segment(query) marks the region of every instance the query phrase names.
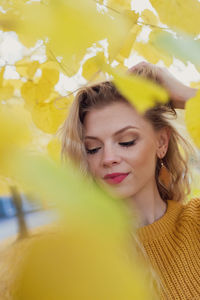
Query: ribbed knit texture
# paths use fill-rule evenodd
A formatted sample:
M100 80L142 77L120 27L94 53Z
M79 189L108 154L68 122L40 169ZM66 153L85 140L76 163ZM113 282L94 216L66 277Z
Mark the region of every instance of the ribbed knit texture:
M200 199L193 199L186 205L170 200L167 201L168 205L166 213L158 220L151 224L138 229L138 236L143 245L153 267L157 272L160 277L163 288L161 292L161 299L170 300L193 300L200 299Z

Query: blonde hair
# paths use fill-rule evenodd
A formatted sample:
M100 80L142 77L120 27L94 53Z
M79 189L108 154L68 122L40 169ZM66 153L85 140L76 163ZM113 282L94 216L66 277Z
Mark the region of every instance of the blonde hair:
M87 112L94 108L97 109L116 102L128 102L120 93L111 81L106 81L96 84L81 88L78 92L71 106L68 116L61 129L62 141L62 149L61 156L63 160L70 159L79 167L84 174L88 174L88 169L85 148L83 142L83 123ZM177 114L174 108L169 103L166 105L161 105L159 104L147 111L143 116L153 125L154 131L166 127L170 129L170 139L167 152L163 160L164 164L172 174L172 183L169 190L167 190L159 183L158 178L160 168L159 159L157 159L155 175L157 186L162 199L165 201L168 199L172 199L176 201L183 201L190 192L190 174L188 164L190 155L193 151L192 146L182 137L171 123L171 120L176 119ZM160 84L154 72L146 67L141 71L139 72L138 76L142 76Z

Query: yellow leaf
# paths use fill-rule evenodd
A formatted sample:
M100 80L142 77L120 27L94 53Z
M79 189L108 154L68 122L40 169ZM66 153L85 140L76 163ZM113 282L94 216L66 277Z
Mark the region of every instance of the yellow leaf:
M42 80L46 80L51 86L53 86L58 82L59 78L59 71L57 69L47 68L48 67L42 69Z
M13 86L14 89L20 90L22 86L24 83L24 82L18 79L6 79L6 84Z
M121 61L123 57L123 59L128 58L132 49L136 39L138 35L141 31L142 27L141 26L136 24L137 25L134 25L130 31L126 40L118 54L116 58L116 60L120 60Z
M56 108L60 110L65 110L67 114L69 108L71 105L74 99L73 93L68 96L59 96L61 95L56 92L51 93L50 102L54 104L55 108Z
M57 162L60 162L61 152L61 142L57 139L59 138L53 137L50 141L47 146L47 150L50 157Z
M32 62L28 65L27 72L28 78L32 79L34 76L36 72L39 67L39 65L40 65L38 61L34 61Z
M17 32L20 42L26 47L29 48L34 47L38 39L36 36L30 34L24 35L23 33L19 32ZM14 31L16 26L12 26L14 27Z
M162 23L166 24L170 27L179 29L187 33L194 35L196 35L200 33L200 17L199 19L200 11L200 2L196 0L170 0L166 1L150 0L151 3L157 12Z
M0 105L0 173L8 177L9 172L9 168L12 163L12 160L15 152L19 149L23 149L30 141L30 132L25 118L24 117L24 111L19 109L15 111L11 106Z
M121 93L140 113L144 113L147 110L151 108L158 103L167 103L168 99L167 92L160 86L143 78L137 76L124 74L124 73L115 71L111 69L107 71L113 76L113 81L117 88Z
M36 102L39 103L40 103L48 99L50 96L52 88L51 82L47 81L46 79L42 77L39 81L37 85L36 83Z
M0 86L2 86L4 79L5 66L4 68L3 66L0 72Z
M158 25L159 20L157 16L150 10L148 9L144 9L141 14L141 18L142 18L145 24L154 25L154 26Z
M131 2L133 1L129 0L108 0L107 2L107 6L113 8L119 9L120 10L131 9Z
M6 100L11 98L13 95L14 91L14 87L12 85L8 84L7 84L4 86L0 87L0 101L2 100Z
M16 70L22 78L23 77L24 77L28 79L33 79L34 76L36 72L40 65L38 61L29 62L31 61L27 58L23 58L23 59L19 61L15 64Z
M32 114L32 118L37 127L43 131L47 133L52 133L52 134L56 133L56 132L58 128L65 119L66 117L66 110L62 109L58 109L56 108L54 103L50 103L42 103L38 104L33 107L31 112Z
M29 109L33 107L36 103L37 96L36 93L37 85L35 84L31 81L26 81L28 82L25 82L21 88L21 94L24 99L26 102L27 108L29 108Z
M47 46L46 50L46 54L48 59L44 63L40 64L40 68L41 70L46 69L53 69L58 71L59 72L61 71L61 67L59 61L58 62L56 58L48 48Z
M96 79L97 75L98 75L97 73L101 71L99 64L99 60L106 62L105 61L104 53L102 52L98 52L96 56L89 58L84 64L82 70L82 75L85 79L89 80Z
M186 102L185 111L185 120L187 128L193 140L198 148L200 148L200 119L199 115L200 109L200 91L198 91L195 97L194 97L190 99Z

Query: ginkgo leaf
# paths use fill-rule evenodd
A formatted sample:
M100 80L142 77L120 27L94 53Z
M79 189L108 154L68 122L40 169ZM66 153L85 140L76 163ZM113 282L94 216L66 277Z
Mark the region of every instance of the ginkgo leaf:
M166 1L150 0L151 3L157 12L162 23L166 24L170 27L181 30L184 32L194 35L198 35L200 32L200 17L199 19L200 11L200 2L196 0L170 0Z
M39 81L35 86L36 86L36 103L41 103L49 98L52 90L52 86L51 82L47 81L46 79L42 77Z
M48 82L51 86L53 86L58 82L59 78L59 71L56 69L46 67L42 69L42 80L44 80Z
M145 24L150 25L154 25L154 26L158 25L159 20L157 16L151 11L153 10L145 9L144 9L141 14L141 18L142 18Z
M13 86L14 89L20 90L22 86L24 83L22 80L18 79L6 79L5 84L6 86L7 84Z
M37 127L43 131L47 133L50 133L55 134L58 129L58 128L66 118L66 110L62 109L58 109L53 102L49 103L40 103L36 105L33 107L31 112L32 114L32 118Z
M113 81L117 88L126 99L141 113L143 113L154 106L158 103L167 103L168 99L168 95L166 91L160 86L143 78L137 76L124 74L125 73L115 71L107 67L107 72L113 76Z
M200 147L200 119L199 115L200 109L200 92L198 91L195 97L194 97L190 99L186 102L185 111L185 120L187 128L193 140L199 149Z
M34 61L32 62L28 65L27 72L28 79L29 77L30 79L33 78L36 72L39 67L39 65L40 65L38 61Z
M60 58L59 59L59 61L53 52L49 47L46 47L46 49L47 61L41 65L41 69L46 66L51 68L56 69L59 71L61 71L65 74L70 77L76 74L79 69L81 65L79 60L74 56L72 56L70 61L67 61L67 63L64 63L63 58L61 61Z
M36 87L37 87L35 83L31 81L28 81L24 83L21 88L21 94L22 96L26 102L26 104L28 108L32 108L36 103Z
M33 79L34 76L36 72L40 65L38 61L34 61L32 62L27 58L26 57L19 61L15 64L16 70L22 78L23 77L24 77L28 79Z
M96 56L90 58L83 64L82 71L82 75L85 79L89 80L96 79L96 78L98 74L96 73L100 73L101 70L99 64L99 60L104 61L105 61L104 53L102 52L98 52Z
M3 100L5 100L10 99L13 95L14 91L14 87L12 86L13 85L7 84L1 87L0 88L0 101Z
M127 38L119 52L117 56L116 55L116 60L118 60L122 61L122 57L124 59L129 57L131 51L134 45L136 39L138 35L141 31L142 27L141 26L136 24L136 25L133 26L129 33Z
M52 53L48 47L46 47L46 52L47 60L43 63L40 64L40 68L43 72L43 69L50 69L57 70L59 73L61 70L60 62L57 59Z

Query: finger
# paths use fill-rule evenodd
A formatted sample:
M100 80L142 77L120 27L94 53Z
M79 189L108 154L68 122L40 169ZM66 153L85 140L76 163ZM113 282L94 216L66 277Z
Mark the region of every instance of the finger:
M144 61L141 62L135 65L128 69L128 73L134 73L142 69L148 65L150 65L150 64Z

